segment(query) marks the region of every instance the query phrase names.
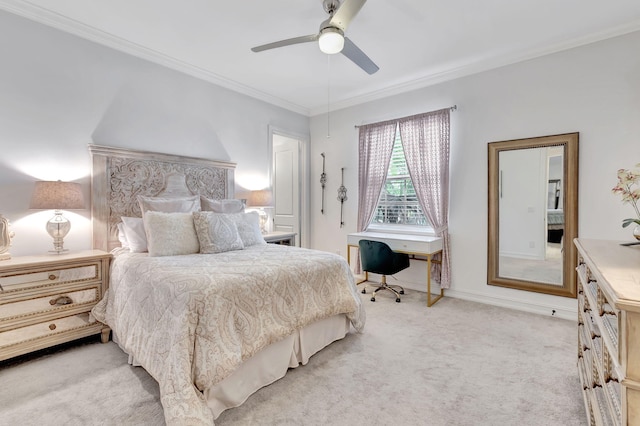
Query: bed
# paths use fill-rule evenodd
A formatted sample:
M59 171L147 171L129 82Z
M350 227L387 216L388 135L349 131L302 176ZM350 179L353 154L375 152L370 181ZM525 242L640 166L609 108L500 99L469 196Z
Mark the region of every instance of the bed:
M256 241L241 248L219 250L220 233L210 241L201 235L225 228L224 224L234 223L240 237L234 241L252 241L243 224L249 213L201 212L148 212L141 200L162 200L197 199L222 201L232 199L234 163L223 162L89 145L93 161L92 184L92 212L94 231L94 247L111 251L113 255L110 273L110 288L91 314L113 330L113 339L129 356L129 363L141 366L158 381L167 424L212 424L222 411L242 404L253 392L285 375L288 369L306 363L313 354L352 330L361 331L366 318L350 269L343 257L329 253ZM124 248L119 230L125 219L139 217L145 210L145 231L148 238L148 252ZM202 250L210 253L194 252L191 232L184 231L189 216Z

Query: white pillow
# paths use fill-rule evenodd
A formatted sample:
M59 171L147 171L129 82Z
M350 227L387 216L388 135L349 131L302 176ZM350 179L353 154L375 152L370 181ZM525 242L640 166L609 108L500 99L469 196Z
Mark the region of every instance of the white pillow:
M129 244L126 236L124 228L124 224L120 221L117 225L117 236L122 248L128 249L129 248Z
M121 217L124 231L129 247L130 251L138 253L143 252L147 252L147 239L142 218L132 217Z
M235 250L240 250L244 248L243 242L239 235L237 226L234 220L228 215L205 211L206 212L193 212L193 219L200 246L200 253L218 253Z
M146 212L151 211L172 213L179 212L184 212L189 213L200 210L200 199L198 195L187 197L178 197L174 198L168 197L149 197L140 195L137 197L143 216Z
M244 212L244 206L241 200L232 199L214 200L201 195L200 202L202 211L211 211L219 213L240 213Z
M260 227L260 218L257 211L250 211L252 212L229 214L229 215L234 221L236 223L240 237L243 243L244 247L247 247L260 244L267 244L262 234Z
M147 211L144 216L144 223L147 234L149 256L165 256L182 255L198 253L200 249L198 238L195 231L192 213L167 213L163 212Z

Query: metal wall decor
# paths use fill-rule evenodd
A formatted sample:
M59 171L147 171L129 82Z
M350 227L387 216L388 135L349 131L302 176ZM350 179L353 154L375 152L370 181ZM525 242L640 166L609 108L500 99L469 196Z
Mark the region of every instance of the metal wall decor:
M344 203L347 199L347 190L345 186L344 185L344 166L341 170L342 174L342 181L341 185L338 190L338 195L337 199L340 201L341 205L341 214L340 227L344 227L343 214L343 207Z
M324 194L326 182L327 180L325 170L325 155L324 151L321 155L323 159L323 164L322 171L320 179L320 182L322 190L321 210L321 214L324 214L324 198L325 198Z

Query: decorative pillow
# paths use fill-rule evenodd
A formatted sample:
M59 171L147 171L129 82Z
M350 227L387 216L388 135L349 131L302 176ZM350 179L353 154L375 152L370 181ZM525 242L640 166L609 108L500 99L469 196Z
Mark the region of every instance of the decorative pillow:
M193 219L200 246L200 253L218 253L235 250L240 250L244 248L243 242L239 235L237 226L234 220L229 215L206 211L204 212L193 212Z
M143 216L146 212L151 211L173 213L181 212L185 213L189 213L200 210L200 200L199 196L181 197L172 198L170 197L154 197L140 196L137 197Z
M229 216L233 219L237 226L239 234L245 248L246 247L261 244L267 244L260 230L260 219L257 211L250 211L252 212L230 214Z
M241 200L231 199L216 200L201 196L200 201L202 211L210 211L218 213L240 213L244 212L244 206Z
M182 255L198 253L200 249L198 238L194 226L193 218L191 213L167 213L163 212L147 211L144 216L144 223L147 234L149 256L165 256Z
M142 218L132 217L121 217L123 225L124 233L128 242L130 251L138 253L147 252L147 239Z
M117 225L117 231L118 229L117 236L122 248L129 248L129 244L125 234L124 225L121 221Z

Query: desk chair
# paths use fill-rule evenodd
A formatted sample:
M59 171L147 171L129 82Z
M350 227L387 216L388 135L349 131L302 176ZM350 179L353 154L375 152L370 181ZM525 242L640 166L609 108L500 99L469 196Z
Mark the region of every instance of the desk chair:
M382 275L381 282L372 294L371 301L375 303L375 298L378 291L382 290L386 290L390 291L396 295L396 302L401 302L400 295L404 293L404 289L398 285L389 285L386 281L386 276L394 274L409 267L410 265L409 257L407 254L394 252L386 243L382 242L367 240L359 240L359 246L362 268L365 272L370 272ZM361 292L366 295L366 285Z

